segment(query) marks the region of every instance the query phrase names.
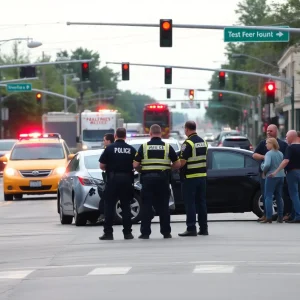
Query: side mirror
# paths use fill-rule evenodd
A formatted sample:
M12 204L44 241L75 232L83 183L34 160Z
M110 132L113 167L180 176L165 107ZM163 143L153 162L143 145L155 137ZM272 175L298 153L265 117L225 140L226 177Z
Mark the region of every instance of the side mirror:
M75 154L69 154L68 156L68 160L72 160L74 158Z
M0 156L0 161L4 163L8 161L6 156L5 155L1 157Z

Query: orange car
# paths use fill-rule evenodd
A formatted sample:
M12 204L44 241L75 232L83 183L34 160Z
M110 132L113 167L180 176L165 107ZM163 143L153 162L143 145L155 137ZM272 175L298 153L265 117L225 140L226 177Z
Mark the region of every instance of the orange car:
M7 163L3 173L3 180L4 200L9 201L14 199L21 199L24 194L32 195L43 194L50 194L57 193L58 183L65 171L68 161L74 157L74 154L71 154L69 148L59 134L55 133L47 133L43 134L35 133L30 134L21 134L18 142L16 142L9 155L1 157L0 161Z

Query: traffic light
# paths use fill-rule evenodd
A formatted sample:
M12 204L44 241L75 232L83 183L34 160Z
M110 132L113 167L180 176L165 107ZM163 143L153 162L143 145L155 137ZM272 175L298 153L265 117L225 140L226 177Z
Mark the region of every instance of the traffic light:
M219 88L222 89L225 87L225 73L224 71L220 71L219 74Z
M171 89L167 89L167 99L170 99L171 97Z
M34 66L23 66L25 67L20 67L20 78L32 78L36 77L36 67Z
M160 47L172 47L172 19L160 19Z
M122 80L124 81L128 81L130 77L129 74L129 63L122 63Z
M189 99L192 100L194 99L194 90L189 90Z
M267 104L274 103L275 103L275 97L276 87L275 82L266 82L265 84L266 98L266 102Z
M37 93L36 95L36 99L37 103L40 103L42 98L42 94L41 93Z
M218 98L219 101L221 102L223 99L223 93L219 93Z
M82 81L88 81L89 79L89 63L87 62L85 62L81 64L81 69Z
M165 68L165 84L172 84L172 68Z

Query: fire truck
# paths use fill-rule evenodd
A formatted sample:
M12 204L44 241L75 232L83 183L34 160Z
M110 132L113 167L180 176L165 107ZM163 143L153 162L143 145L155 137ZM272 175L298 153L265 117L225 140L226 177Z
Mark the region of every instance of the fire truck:
M148 134L150 130L151 125L156 124L158 124L162 129L162 137L165 138L169 138L172 125L172 117L168 105L167 105L155 103L153 104L149 104L145 105L143 113L143 123L144 133Z

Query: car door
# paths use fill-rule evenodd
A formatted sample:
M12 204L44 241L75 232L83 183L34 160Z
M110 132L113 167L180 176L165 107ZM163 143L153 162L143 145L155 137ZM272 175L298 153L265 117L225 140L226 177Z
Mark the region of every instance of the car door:
M249 203L253 196L253 194L257 188L258 184L257 180L259 172L259 166L251 157L240 151L223 149L209 149L208 181L207 199L208 207L218 209L222 209L223 212L231 212L235 210L232 208L243 207Z

